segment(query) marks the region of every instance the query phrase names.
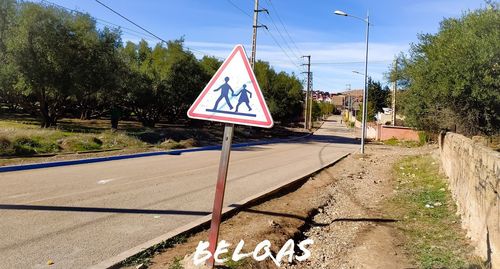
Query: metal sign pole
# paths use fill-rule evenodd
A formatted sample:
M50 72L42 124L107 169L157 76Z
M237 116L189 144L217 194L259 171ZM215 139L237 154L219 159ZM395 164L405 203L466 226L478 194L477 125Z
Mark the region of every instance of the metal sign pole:
M221 216L224 198L225 188L227 175L230 156L231 147L233 135L234 124L225 123L223 139L220 161L218 175L217 179L215 196L212 214L212 217L209 235L209 250L212 255L208 261L207 265L212 268L214 267L214 254L217 246L219 233L219 229L221 221Z

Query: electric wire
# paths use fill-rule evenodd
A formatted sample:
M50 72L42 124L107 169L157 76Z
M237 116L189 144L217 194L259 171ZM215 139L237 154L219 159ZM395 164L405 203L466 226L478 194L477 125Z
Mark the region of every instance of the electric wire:
M117 27L123 32L136 37L149 41L159 40L163 43L168 43L165 40L155 35L151 35L149 31L143 32L137 31L127 27L114 23L101 19L91 15L91 17L95 19L97 23L107 26ZM39 0L43 3L46 3L53 6L72 12L85 15L90 15L90 14L63 6L52 2L47 0ZM185 46L184 47L189 50L200 53L203 55L211 55L208 53L204 52L200 50ZM220 60L224 60L224 58L212 55L214 57ZM142 27L139 28L143 29Z
M275 7L271 0L267 0L269 3L272 9L276 15L283 28L284 29L286 34L297 51L299 55L304 55L295 42L289 33L283 21L280 16L278 11Z
M280 49L290 61L290 62L300 70L301 68L301 66L296 63L297 62L293 61L289 54L287 53L283 47L274 36L271 31L267 28L264 28L268 31L266 31L273 41ZM232 6L238 10L243 14L251 18L253 17L247 12L231 0L227 0L227 2L231 4Z
M98 3L115 14L144 31L159 40L166 44L168 43L166 40L153 33L144 27L133 21L127 17L123 15L109 6L98 0L94 0ZM206 53L200 50L192 48L186 47L189 50L197 52L205 55L209 55ZM224 60L224 59L220 57L214 56L214 57L219 59L220 60Z

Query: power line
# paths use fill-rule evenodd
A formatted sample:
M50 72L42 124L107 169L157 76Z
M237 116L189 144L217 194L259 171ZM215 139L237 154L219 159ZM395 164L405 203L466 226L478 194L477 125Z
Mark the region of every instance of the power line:
M276 15L282 26L285 31L285 32L292 43L295 47L299 55L301 55L303 54L289 33L278 12L271 0L266 0L270 3L271 7L276 14Z
M299 59L300 58L296 53L290 46L289 43L284 37L276 23L271 14L267 13L268 16L274 26L274 27L280 36L282 40L295 59ZM294 62L288 55L282 47L282 46L279 45L287 57L293 62ZM302 67L304 66L295 64L295 65L299 66L299 69L304 68ZM277 40L274 41L277 43Z
M136 23L126 17L105 4L98 0L94 0L98 3L114 13L124 19L131 23L137 27L141 29L152 36L160 40L165 43L169 43L168 42L143 27Z
M135 34L129 33L132 32L140 35L142 35L138 37L145 37L147 36L149 38L154 36L148 36L148 34L131 29L105 20L92 16L97 22L106 26L109 26L118 27L121 29L125 29L129 31L131 32L129 32L121 30L124 32L134 35ZM84 12L73 9L45 0L41 0L42 3L46 3L59 8L64 9L68 11L84 15L88 15L90 14Z
M319 62L311 63L311 65L334 65L351 64L363 64L366 62L362 61L354 61L352 62ZM382 60L378 61L370 61L368 62L374 64L379 63L388 63L392 61L393 60Z
M167 44L168 42L162 38L153 33L145 28L141 26L125 16L115 10L114 9L98 0L94 0L98 3L114 13L132 24L144 31L150 35ZM191 48L185 47L189 50L195 51L206 55L208 54L204 52L203 51ZM215 56L213 56L219 59L223 59L222 58Z
M294 62L288 54L279 43L272 33L272 32L268 31L270 30L266 28L267 32L265 33L268 33L275 43L282 51L290 61L290 62L298 68L300 69L301 68L298 64Z
M94 17L95 19L124 29L128 29L128 30L139 34L142 36L137 36L143 38L145 35L147 40L151 40L151 36L159 40L164 43L168 43L166 40L156 35L150 31L129 19L123 15L119 13L110 7L106 5L98 0L94 0L98 3L110 10L117 15L126 20L145 32L146 33L142 33L123 26L116 24ZM54 6L82 14L84 14L84 13L77 10L72 9L53 3L46 0L42 0L40 1L49 3ZM200 50L191 48L185 46L186 49L193 51L198 52L205 55L209 55L206 53ZM216 58L220 60L224 60L224 59L220 57L214 56Z
M273 18L269 13L268 16L270 18L271 22L274 26L274 27L283 41L295 58L299 58L297 54L293 51L287 41L284 37L283 35L277 26Z
M121 31L133 36L141 38L146 40L153 41L153 38L159 40L163 43L168 43L168 42L154 34L144 28L139 26L135 23L131 22L136 26L138 26L142 30L146 32L140 32L124 26L117 24L92 16L95 20L106 26L112 26L120 28ZM73 12L86 15L89 14L73 9L45 0L41 0L41 1L60 8ZM184 46L186 49L200 53L205 55L209 55L209 54L200 50L191 48L186 46ZM220 60L224 60L223 58L212 55L216 58ZM126 20L130 22L129 18ZM129 30L127 31L121 29L123 29ZM120 17L124 17L120 15ZM95 0L98 2L100 1Z
M301 65L300 67L296 62L295 63L292 59L286 51L285 51L281 45L274 36L269 30L268 28L264 28L268 31L267 32L271 37L275 43L281 50L294 66L299 67L297 68L301 69ZM252 16L240 7L230 0L227 0L233 7L239 10L239 11L247 16L252 17Z
M234 3L232 0L227 0L230 4L244 14L250 18L252 18L252 15L251 17L250 13L247 12Z
M96 17L92 16L93 19L95 19L97 24L101 24L105 26L110 26L114 27L119 28L121 32L127 33L136 37L143 38L152 41L155 37L143 32L140 32L124 26L107 21ZM53 6L63 9L64 9L70 12L84 15L88 15L90 14L84 12L73 9L45 0L41 0L42 3L46 3Z

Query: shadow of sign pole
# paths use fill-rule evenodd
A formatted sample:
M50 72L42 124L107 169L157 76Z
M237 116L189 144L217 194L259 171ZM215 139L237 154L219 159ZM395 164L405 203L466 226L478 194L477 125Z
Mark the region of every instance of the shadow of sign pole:
M213 256L216 250L218 240L220 223L221 223L221 214L223 205L225 190L226 181L230 156L231 147L233 135L234 124L226 123L225 125L223 139L220 161L216 186L216 189L211 222L209 236L209 250L212 256L209 260L207 265L212 268L214 265L214 258Z

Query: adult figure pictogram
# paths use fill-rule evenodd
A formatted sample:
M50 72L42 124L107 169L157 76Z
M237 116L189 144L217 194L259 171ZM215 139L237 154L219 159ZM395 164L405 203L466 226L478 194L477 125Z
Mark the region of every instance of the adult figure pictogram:
M225 77L225 83L220 86L216 89L214 89L214 92L221 90L221 94L219 98L216 101L213 110L218 110L218 106L220 101L223 99L225 99L227 105L229 106L230 110L234 109L230 102L229 97L229 93L230 91L233 96L234 94L234 92L230 85L228 83L230 79L229 77Z

